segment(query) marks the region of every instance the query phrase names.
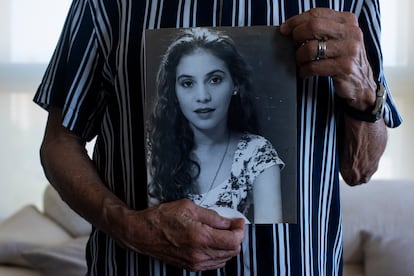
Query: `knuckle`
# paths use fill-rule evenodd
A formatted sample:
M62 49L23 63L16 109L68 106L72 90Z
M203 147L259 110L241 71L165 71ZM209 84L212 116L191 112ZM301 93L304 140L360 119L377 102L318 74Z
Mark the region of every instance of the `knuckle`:
M192 214L194 209L194 206L190 199L183 199L181 200L180 201L180 206L181 212L189 214Z
M353 27L352 32L354 35L354 39L358 41L362 41L364 40L364 36L362 31L361 28L360 28L356 26L357 27Z
M322 10L319 8L313 8L308 11L310 16L316 18L321 16L321 14Z
M321 29L321 25L322 25L320 20L316 18L313 20L312 20L308 23L308 27L312 33L316 33Z
M352 74L354 70L355 63L354 63L353 59L343 59L343 63L342 70L344 75L348 76Z
M333 62L332 67L333 65L336 69L337 67L337 74L335 75L339 76L346 77L347 80L347 77L352 75L354 71L355 66L354 59L347 57L343 57L335 60Z
M343 13L345 18L348 23L356 26L360 25L358 23L358 19L356 15L357 14L355 14L351 12L345 12Z

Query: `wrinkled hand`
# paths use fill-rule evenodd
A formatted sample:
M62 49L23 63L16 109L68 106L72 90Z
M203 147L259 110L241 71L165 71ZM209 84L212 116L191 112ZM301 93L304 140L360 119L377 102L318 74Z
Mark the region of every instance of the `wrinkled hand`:
M376 84L373 78L372 70L367 58L363 38L363 34L358 24L358 19L354 14L347 12L340 12L325 8L316 8L288 19L281 27L281 33L292 37L294 41L298 46L296 53L296 57L299 68L299 75L303 78L307 78L313 76L331 76L333 80L336 92L341 97L345 99L350 106L364 111L375 103L375 96ZM318 60L316 58L318 51L318 40L326 40L326 58Z
M128 230L121 235L114 233L116 239L121 245L138 252L164 261L169 264L193 271L199 271L219 268L224 266L226 262L239 253L245 232L245 224L243 219L229 219L219 216L216 212L201 207L188 200L185 199L158 205L142 211L128 211L126 222L124 222Z

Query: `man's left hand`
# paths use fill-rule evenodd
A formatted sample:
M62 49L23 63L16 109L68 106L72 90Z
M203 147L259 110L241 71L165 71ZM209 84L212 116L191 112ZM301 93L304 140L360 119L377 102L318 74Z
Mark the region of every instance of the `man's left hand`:
M371 67L368 61L365 49L363 34L359 26L357 17L353 13L347 12L340 12L325 8L316 8L290 18L281 26L281 33L292 37L294 41L298 46L296 53L296 58L299 69L299 74L302 78L306 78L314 76L331 76L333 80L336 93L342 98L351 106L362 111L373 105L375 101L376 82L374 81ZM318 58L319 47L322 46L318 43L326 43L326 51L322 57Z

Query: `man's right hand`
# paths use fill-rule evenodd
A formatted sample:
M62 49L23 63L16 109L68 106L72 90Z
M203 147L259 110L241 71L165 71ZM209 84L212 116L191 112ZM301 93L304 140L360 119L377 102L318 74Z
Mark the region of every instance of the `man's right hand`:
M122 245L130 249L163 261L172 265L185 268L191 271L198 271L214 269L223 267L225 263L240 252L241 244L245 234L245 223L243 219L230 219L219 216L216 212L199 206L187 199L161 204L142 211L127 210L123 208L113 210L119 207L104 204L105 208L106 219L123 226L119 230L109 234Z
M244 235L244 219L238 219L231 220L221 217L215 212L196 205L187 199L159 205L140 211L130 210L125 203L104 185L94 164L89 158L85 149L85 141L75 134L62 126L62 110L51 106L45 133L41 149L41 158L45 173L50 182L56 189L64 201L68 203L70 207L96 227L109 235L121 245L138 252L161 260L173 265L195 271L214 269L224 266L226 262L240 251L240 245Z

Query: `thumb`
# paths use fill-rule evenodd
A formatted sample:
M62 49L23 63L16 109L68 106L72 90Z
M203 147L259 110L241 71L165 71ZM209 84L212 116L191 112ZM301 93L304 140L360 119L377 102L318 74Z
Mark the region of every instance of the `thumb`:
M198 206L197 215L198 213L198 221L209 226L213 228L225 230L231 228L232 223L232 219L227 218L219 215L216 211L205 208Z

